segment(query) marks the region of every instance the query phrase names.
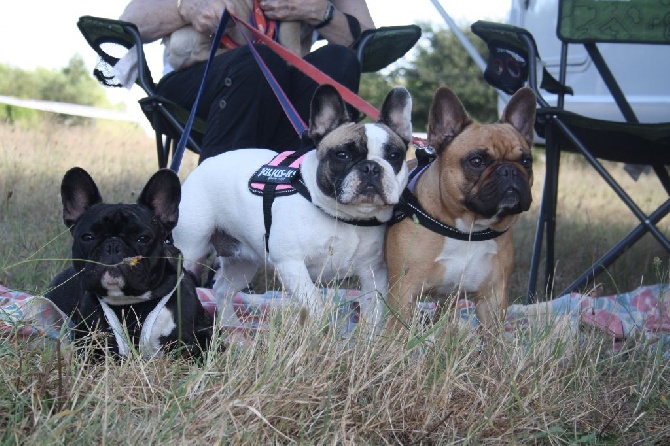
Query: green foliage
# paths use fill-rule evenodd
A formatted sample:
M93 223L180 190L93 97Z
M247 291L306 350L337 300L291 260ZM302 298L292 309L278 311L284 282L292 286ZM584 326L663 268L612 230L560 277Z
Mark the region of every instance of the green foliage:
M385 74L377 73L367 73L362 76L360 94L378 108L391 87L402 84L411 92L413 101L413 125L416 132L426 131L428 113L435 90L441 86L447 86L457 94L472 117L480 121L491 122L498 118L496 90L484 81L483 74L452 32L447 29L433 30L430 26L423 24L423 37L407 57L408 61ZM483 56L487 56L487 49L483 41L466 29L465 34Z
M428 27L424 29L424 35L431 45L418 45L414 70L405 70L404 75L406 85L415 97L413 115L415 129L425 129L427 125L427 117L433 94L438 87L443 86L449 87L459 96L465 107L474 118L484 121L491 121L497 118L497 105L495 89L487 85L483 79L483 74L459 42L454 34L447 30L434 31ZM486 54L485 44L468 30L464 30L465 34L481 54Z
M90 74L81 55L74 55L65 68L58 70L53 70L40 67L33 71L7 66L0 64L0 95L85 105L92 106L109 106L105 91ZM3 105L0 109L0 119L9 122L19 122L32 124L44 118L45 114L38 111L15 106ZM58 114L57 121L79 124L87 123L89 119Z
M377 108L381 108L383 102L390 89L397 85L402 85L400 84L393 84L391 80L378 72L362 74L359 88L359 95Z

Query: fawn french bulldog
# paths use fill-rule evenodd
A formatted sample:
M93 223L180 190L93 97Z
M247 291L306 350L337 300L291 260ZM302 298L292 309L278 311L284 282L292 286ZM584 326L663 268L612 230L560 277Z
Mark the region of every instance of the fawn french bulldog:
M435 297L459 294L475 300L477 318L483 327L490 330L504 313L508 302L508 284L513 265L514 253L512 227L522 213L530 208L533 177L531 148L533 143L536 100L533 91L524 87L513 95L498 122L491 124L480 124L472 120L458 98L450 89L442 87L436 91L429 114L428 143L436 151L436 158L410 179L408 189L403 195L396 217L386 233L385 249L390 281L388 301L395 314L408 322L412 320L417 298L424 293L432 293ZM391 315L388 325L392 331L400 328L400 322Z

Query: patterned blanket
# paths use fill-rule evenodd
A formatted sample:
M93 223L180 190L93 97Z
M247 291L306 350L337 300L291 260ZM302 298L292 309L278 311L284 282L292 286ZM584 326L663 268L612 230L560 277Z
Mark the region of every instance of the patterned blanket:
M574 329L585 326L594 328L612 337L615 342L621 342L634 337L642 337L659 344L670 356L670 285L656 285L639 287L627 293L597 297L573 293L545 302L529 305L511 305L507 311L506 331L513 333L521 327L538 326L559 319ZM15 337L27 338L42 337L66 340L71 323L68 317L62 313L46 298L8 289L0 285L0 339ZM291 299L276 290L262 294L237 293L234 297L234 307L239 323L231 325L230 329L246 336L263 329L263 317L269 309L286 304ZM359 320L358 291L341 289L332 294L338 306L338 322L346 334L354 329ZM461 298L455 305L456 318L474 328L477 324L473 302ZM213 314L215 310L215 296L211 289L198 288L198 295L205 308ZM434 302L421 302L417 310L429 313L434 312L436 307Z

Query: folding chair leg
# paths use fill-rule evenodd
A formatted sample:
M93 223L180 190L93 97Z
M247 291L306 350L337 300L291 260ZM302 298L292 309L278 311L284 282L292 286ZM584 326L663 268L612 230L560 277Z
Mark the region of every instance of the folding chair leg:
M653 165L652 167L660 181L663 186L668 194L670 196L670 176L665 166L661 165Z
M649 216L645 215L630 197L603 166L586 148L575 136L565 124L559 120L554 120L552 125L547 127L547 177L545 187L545 199L549 200L553 208L549 205L542 211L555 217L557 184L558 178L558 163L558 156L555 160L549 156L561 149L549 144L549 131L561 131L574 145L617 195L638 219L641 223L596 262L584 273L558 295L563 295L576 290L586 285L624 253L647 232L656 238L666 251L670 252L670 241L658 229L655 225L670 212L670 198L661 206ZM661 166L661 173L655 165L655 169L659 174L659 178L667 190L670 185L670 178L666 170ZM551 242L553 248L553 235L550 243L549 235L552 216L545 215L547 230L547 247ZM547 265L553 267L553 250L547 249ZM556 166L555 172L549 169L550 165ZM551 273L547 268L547 278ZM556 178L549 178L555 173Z
M162 132L160 131L159 116L156 112L154 108L150 109L153 112L152 117L152 126L155 131L155 135L157 151L157 155L158 165L159 169L167 167L168 156L169 152L169 148L168 141L164 141Z
M528 283L527 303L533 303L537 300L536 287L543 242L546 241L545 260L545 275L543 288L547 296L551 294L553 287L554 273L556 216L558 185L558 179L560 164L560 149L551 137L552 128L548 124L546 136L546 158L545 162L546 168L545 178L534 244Z
M547 144L546 149L547 158L546 162L548 174L545 180L549 186L547 193L549 197L546 210L546 244L544 289L547 296L551 296L553 289L555 266L555 241L558 185L560 170L560 146L556 143L552 142L551 144ZM552 138L553 129L551 125L547 130L547 137Z
M161 135L159 131L156 131L156 139L157 153L158 165L159 169L167 167L168 151L168 147L163 139L163 135Z
M156 132L156 139L158 162L159 168L166 168L174 155L175 150L178 140L169 135L165 128L165 124L169 126L171 130L180 135L184 133L184 126L170 112L162 102L155 100L141 103L144 112L152 117L152 126ZM185 145L197 154L201 153L200 147L190 134Z
M560 120L556 120L555 123L565 136L570 139L575 146L592 166L633 213L641 223L659 242L663 246L666 251L670 252L670 242L654 225L649 222L648 217L634 202L630 197L602 165L586 148L576 137L570 129Z
M630 233L614 246L577 279L558 295L563 295L579 289L585 286L608 267L617 259L622 255L642 237L648 232L648 228L643 222L633 229ZM668 199L655 211L649 216L648 221L652 225L657 223L667 215L670 211L670 199Z
M535 303L537 299L536 290L537 277L542 249L543 235L545 225L546 201L544 198L546 195L547 183L545 182L542 201L540 207L533 250L531 261L531 265L529 273L528 290L526 299L526 303L529 304Z

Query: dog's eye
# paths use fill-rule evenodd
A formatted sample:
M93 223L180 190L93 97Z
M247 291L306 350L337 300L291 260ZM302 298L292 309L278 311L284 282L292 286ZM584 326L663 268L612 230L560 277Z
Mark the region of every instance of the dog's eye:
M484 161L482 157L480 156L475 156L471 158L470 158L469 162L471 166L477 168L482 167L482 166L484 163Z
M89 233L86 233L81 235L80 239L85 242L89 242L93 240L94 239L93 235Z
M388 154L387 159L390 161L396 161L400 159L401 159L402 155L401 156L400 152L392 152Z
M351 156L348 152L344 151L340 151L336 152L336 157L341 160L351 160Z
M521 162L524 167L528 168L532 167L532 158L531 156L527 156L522 159Z
M142 235L138 237L137 242L140 243L146 243L150 242L151 238L150 236L146 235Z

